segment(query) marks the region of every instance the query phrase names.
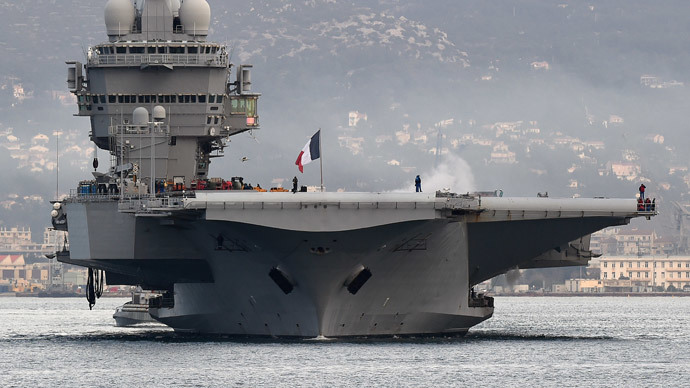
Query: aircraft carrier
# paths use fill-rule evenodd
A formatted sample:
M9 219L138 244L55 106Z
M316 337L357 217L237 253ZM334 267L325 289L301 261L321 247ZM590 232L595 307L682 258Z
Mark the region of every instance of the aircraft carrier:
M653 217L657 209L638 209L636 199L601 199L508 198L477 194L432 193L403 193L263 192L246 189L237 179L225 180L208 178L210 159L222 156L230 136L259 129L258 94L251 91L251 65L231 65L226 46L207 41L211 12L206 0L109 0L104 11L108 41L89 48L85 63L68 62L68 86L77 99L78 115L91 118L91 140L110 155L109 170L84 181L67 197L53 203L52 220L56 229L69 231L69 248L57 253L60 261L90 268L89 298L93 304L105 277L110 284L129 284L164 293L151 301L149 311L154 318L180 332L218 333L255 336L324 337L460 334L493 315L493 299L473 292L472 286L512 269L585 265L591 256L588 235L608 226L625 224L637 216Z

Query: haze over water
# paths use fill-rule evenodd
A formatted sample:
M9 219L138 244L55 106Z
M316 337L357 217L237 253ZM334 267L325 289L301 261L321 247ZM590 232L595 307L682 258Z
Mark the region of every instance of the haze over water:
M374 386L612 386L677 387L690 385L690 298L652 297L552 297L532 298L498 297L496 301L495 317L472 329L465 338L366 340L305 340L295 341L235 339L221 337L179 336L164 326L152 325L136 328L115 328L111 313L126 299L100 299L92 312L83 299L0 298L0 386Z

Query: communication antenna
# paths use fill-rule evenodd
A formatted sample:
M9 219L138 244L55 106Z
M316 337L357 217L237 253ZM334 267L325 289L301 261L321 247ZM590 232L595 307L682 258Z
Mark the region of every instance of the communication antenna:
M89 57L88 59L88 50L84 44L81 45L81 46L84 57L88 64Z
M260 144L260 142L257 137L253 134L253 130L250 129L247 133L248 136L255 141L256 141L257 144Z
M56 200L59 200L59 136L60 132L59 130L55 132L56 134Z
M230 45L230 51L228 55L228 63L231 63L234 53L236 45L236 41L232 41L234 42ZM226 40L225 44L226 48L228 46L227 42Z
M435 163L433 167L438 168L440 162L441 156L443 138L442 129L442 125L437 124L438 131L437 132L437 143L436 148Z

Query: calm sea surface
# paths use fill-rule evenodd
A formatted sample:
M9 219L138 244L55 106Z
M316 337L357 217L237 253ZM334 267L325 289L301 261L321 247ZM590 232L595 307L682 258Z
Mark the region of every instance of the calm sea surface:
M83 299L49 299L0 297L0 387L78 386L248 386L487 386L684 387L690 387L690 298L644 297L501 297L497 298L494 317L471 330L465 338L401 339L367 341L340 341L318 340L290 341L242 340L213 337L178 336L164 326L152 325L135 328L115 328L112 312L127 299L100 299L92 312Z

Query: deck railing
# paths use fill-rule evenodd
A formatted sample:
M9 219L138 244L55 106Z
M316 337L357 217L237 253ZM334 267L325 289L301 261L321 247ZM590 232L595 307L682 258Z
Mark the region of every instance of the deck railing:
M223 53L209 54L202 54L98 54L94 55L89 59L88 63L93 66L106 65L121 65L125 66L140 65L156 65L160 64L179 65L186 66L190 65L203 66L227 66L228 60L227 56Z

